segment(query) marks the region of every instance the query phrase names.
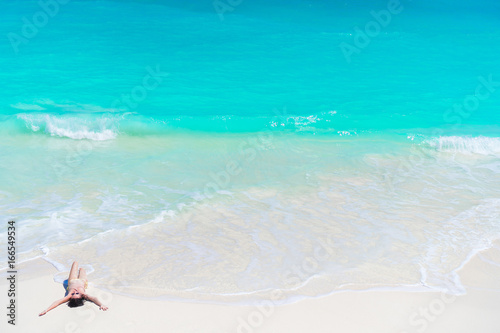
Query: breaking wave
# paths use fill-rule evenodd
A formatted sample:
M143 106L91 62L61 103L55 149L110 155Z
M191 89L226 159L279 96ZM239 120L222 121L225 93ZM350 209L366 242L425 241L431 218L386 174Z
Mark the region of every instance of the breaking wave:
M115 139L118 134L116 127L116 120L112 118L103 117L83 119L75 116L63 117L45 114L18 114L17 117L25 122L27 128L34 132L41 132L46 133L52 136L63 137L80 140L85 139L99 141Z
M500 156L500 138L496 137L486 137L482 136L474 137L450 136L443 136L435 139L427 140L426 143L440 152L468 154L476 154L483 155Z

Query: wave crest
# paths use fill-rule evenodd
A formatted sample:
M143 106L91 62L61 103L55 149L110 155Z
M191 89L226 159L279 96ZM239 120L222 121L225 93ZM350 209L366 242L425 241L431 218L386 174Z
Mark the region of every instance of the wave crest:
M72 116L62 117L46 114L17 114L18 119L24 120L26 127L35 132L42 131L52 136L65 137L80 140L85 139L97 141L101 141L115 139L118 134L116 128L116 119L112 118L103 117L88 119Z
M496 137L486 137L482 136L476 137L445 136L426 141L430 146L441 152L457 153L464 154L472 154L487 155L500 156L500 138Z

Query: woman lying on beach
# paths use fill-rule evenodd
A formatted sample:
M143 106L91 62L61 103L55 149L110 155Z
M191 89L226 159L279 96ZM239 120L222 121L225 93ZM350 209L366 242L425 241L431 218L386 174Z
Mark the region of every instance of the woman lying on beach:
M90 301L94 303L98 306L100 310L106 311L108 308L102 304L97 298L86 294L85 290L88 286L87 276L85 271L82 267L78 270L78 262L73 262L68 279L67 293L63 298L58 300L53 303L45 310L38 315L43 316L49 311L53 309L62 304L67 302L69 307L78 307L83 305L86 300Z

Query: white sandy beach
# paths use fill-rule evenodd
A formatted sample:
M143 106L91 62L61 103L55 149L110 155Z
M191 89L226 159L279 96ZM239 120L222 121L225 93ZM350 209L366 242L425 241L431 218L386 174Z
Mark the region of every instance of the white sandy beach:
M80 333L129 332L236 332L240 333L263 332L391 332L399 333L426 332L474 332L491 333L500 331L500 248L496 247L485 251L471 259L460 271L461 280L467 287L467 295L456 297L435 292L408 292L384 291L342 292L319 298L309 299L286 305L274 306L270 301L250 306L233 306L182 302L141 300L105 292L92 286L91 274L89 294L97 296L110 308L107 312L99 311L97 306L88 302L81 308L71 309L63 305L51 311L43 317L38 317L38 313L45 309L55 300L63 296L64 290L60 283L53 282L53 277L58 271L43 259L32 260L18 266L16 326L9 325L5 316L1 324L1 332L39 332L43 333L76 332ZM6 272L2 271L2 295L6 295Z

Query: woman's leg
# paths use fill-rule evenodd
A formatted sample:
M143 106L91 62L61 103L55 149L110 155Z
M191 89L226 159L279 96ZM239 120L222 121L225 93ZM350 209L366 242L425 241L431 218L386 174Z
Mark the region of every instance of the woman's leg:
M85 269L81 268L80 267L79 272L78 278L82 280L87 281L87 277Z
M78 277L78 264L75 260L75 262L73 262L69 275L68 280L68 282L74 279L77 279Z

